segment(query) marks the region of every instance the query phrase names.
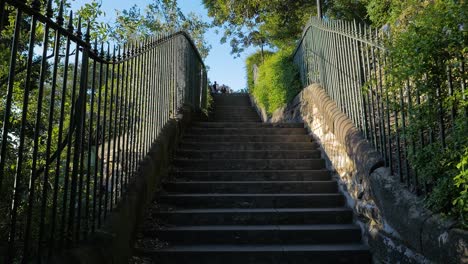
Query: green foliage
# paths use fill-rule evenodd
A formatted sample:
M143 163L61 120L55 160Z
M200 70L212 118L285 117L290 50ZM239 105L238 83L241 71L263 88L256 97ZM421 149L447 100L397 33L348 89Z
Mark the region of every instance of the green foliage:
M454 180L454 184L456 188L455 198L452 202L455 211L459 213L459 216L464 227L467 228L468 226L467 220L468 214L468 147L465 147L464 153L462 154L460 162L456 166L459 172L453 179Z
M84 22L84 28L90 27L91 39L97 39L100 41L108 41L108 32L110 26L106 23L97 21L99 17L106 16L105 12L101 9L102 1L98 2L97 0L93 0L89 3L85 3L77 12L77 16L75 16L75 21L77 21L79 16Z
M466 180L466 149L468 145L468 127L465 114L467 104L465 99L468 93L461 88L461 81L468 78L466 71L462 71L462 60L467 60L467 35L466 26L468 6L465 1L420 1L416 0L404 1L371 1L367 5L369 17L376 26L387 24L391 29L391 37L386 43L392 63L386 70L389 77L392 81L390 92L398 94L401 87L406 87L408 81L411 85L405 95L405 109L409 110L408 123L404 137L414 146L409 156L411 165L420 180L429 192L426 198L427 206L434 211L458 218L462 225L466 227L467 207ZM441 140L440 115L445 119L444 129L446 138L444 147ZM447 82L447 72L449 68L452 82ZM399 102L391 102L398 106Z
M274 53L269 51L263 52L259 51L255 53L246 58L246 64L247 85L249 91L253 91L254 87L254 68L259 66L263 64L264 60L274 54Z
M281 47L287 45L294 45L295 41L301 36L302 29L310 15L315 13L315 1L303 0L272 0L268 1L258 0L224 1L225 0L204 0L203 2L208 11L208 15L214 19L213 24L215 26L220 27L224 30L224 34L221 40L222 43L229 42L232 48L231 54L238 55L248 47L253 46L261 47L266 46L272 46Z
M206 88L207 91L206 92L207 99L206 104L202 109L201 111L205 116L209 116L209 114L212 109L214 102L213 96L212 96L209 85Z
M255 97L260 106L266 110L268 114L272 114L277 109L285 105L294 98L301 89L298 70L292 61L291 55L293 50L290 48L284 48L276 53L265 56L264 61L258 68L258 76L256 81L253 81L253 77L249 70L253 68L253 64L261 61L261 54L257 53L250 56L247 60L249 80L248 81L250 93Z
M332 18L347 20L351 20L355 19L363 23L369 23L369 18L367 14L366 5L369 0L359 0L355 1L343 0L335 0L333 1L326 1L323 7L325 16ZM385 1L380 0L381 2ZM380 1L376 0L374 1Z
M116 21L110 32L114 40L120 43L130 40L136 40L157 34L164 34L173 33L179 31L185 31L189 33L203 58L207 56L211 47L205 39L204 36L210 26L207 22L203 21L201 17L192 12L186 15L179 8L176 0L154 0L147 5L143 12L136 4L128 10L118 11Z

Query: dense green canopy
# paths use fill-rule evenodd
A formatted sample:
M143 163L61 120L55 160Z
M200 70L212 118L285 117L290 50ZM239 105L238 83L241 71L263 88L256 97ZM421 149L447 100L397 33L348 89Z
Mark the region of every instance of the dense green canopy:
M255 0L242 0L238 1L218 0L202 0L210 15L214 20L212 25L222 27L224 34L221 40L222 43L229 41L232 48L232 53L237 55L250 46L264 46L266 45L279 47L292 44L300 37L303 27L310 16L316 12L315 1L305 0L273 0L269 1Z

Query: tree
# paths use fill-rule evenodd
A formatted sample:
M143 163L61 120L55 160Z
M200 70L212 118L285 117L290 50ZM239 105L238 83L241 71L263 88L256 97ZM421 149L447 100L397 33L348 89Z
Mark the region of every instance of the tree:
M187 31L193 39L202 57L206 57L211 47L203 37L209 27L208 23L202 20L200 16L192 12L186 15L179 8L176 0L154 0L148 4L143 12L135 5L128 10L117 11L117 18L115 23L111 30L112 38L120 44L124 40L136 40L156 34L164 34L173 33L179 31Z
M238 56L248 47L253 46L259 47L268 46L280 47L294 44L297 39L301 36L302 28L306 23L311 14L315 14L315 2L308 0L274 0L270 1L254 0L242 0L238 1L218 0L202 0L208 11L208 15L214 19L213 25L224 29L224 34L221 40L222 44L229 40L232 49L231 53Z

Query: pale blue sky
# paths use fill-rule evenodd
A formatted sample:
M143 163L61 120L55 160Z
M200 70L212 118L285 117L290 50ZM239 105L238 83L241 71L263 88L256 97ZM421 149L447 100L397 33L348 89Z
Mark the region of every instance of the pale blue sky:
M252 47L242 54L240 58L234 59L230 52L231 49L229 44L220 44L219 40L222 35L221 31L218 36L215 32L215 29L210 29L206 36L206 38L212 47L208 56L205 61L205 64L209 66L210 70L208 74L211 81L216 81L220 84L225 84L236 90L242 89L246 87L245 60L247 56L255 51ZM138 6L143 10L151 0L102 0L102 9L105 11L106 15L103 19L104 22L112 23L115 19L115 9L119 10L128 9L136 4ZM194 12L202 16L205 21L212 21L207 15L207 11L204 7L201 0L178 0L178 4L184 13ZM72 9L76 10L85 3L91 2L91 0L72 0Z

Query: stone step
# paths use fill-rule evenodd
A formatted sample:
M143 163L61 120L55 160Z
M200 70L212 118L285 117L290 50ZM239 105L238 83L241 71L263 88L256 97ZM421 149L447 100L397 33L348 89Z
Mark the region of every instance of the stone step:
M243 96L231 97L216 97L216 96L212 99L214 99L214 104L217 106L251 106L250 98L248 97Z
M241 111L239 112L246 111L255 111L255 108L252 106L244 107L246 106L230 106L214 105L212 109L215 111L220 110L229 112L236 111Z
M152 213L154 218L158 220L160 224L181 225L285 225L308 224L347 224L352 223L352 212L349 208L341 207L335 207L331 208L268 208L240 209L236 208L222 209L217 208L191 209L178 209L167 211L157 211Z
M246 110L242 109L243 110L237 109L214 109L211 113L211 115L216 116L222 116L220 117L226 116L228 117L233 116L240 117L249 116L253 116L258 117L259 115L255 110L251 109L250 110Z
M353 244L335 244L303 245L272 245L268 244L248 245L221 245L215 244L193 245L179 245L171 246L160 249L137 249L136 253L137 255L149 257L154 263L177 264L187 263L194 264L257 264L371 264L371 258L368 247L357 243Z
M202 194L173 194L169 193L158 196L158 200L160 203L169 204L179 208L204 208L208 205L212 208L316 208L339 207L344 206L344 199L343 195L338 193L290 194Z
M212 117L211 120L215 122L229 122L235 123L254 122L262 122L262 120L258 116L256 117Z
M201 128L199 127L206 128L247 128L270 127L293 128L304 128L304 124L302 123L279 123L271 124L273 123L251 122L240 122L242 123L236 122L193 122L192 125L193 128Z
M225 226L219 225L212 226L208 225L194 226L185 226L165 227L145 229L142 233L147 237L156 237L160 240L172 244L177 243L178 245L189 244L257 244L318 244L322 243L327 244L334 244L353 243L360 242L361 231L356 225L350 224L328 225L324 224L322 225L255 225L251 226L229 225Z
M302 151L298 150L294 151L264 151L260 150L242 151L228 151L230 150L213 151L187 150L182 149L177 151L176 155L178 158L185 159L193 158L194 159L240 159L302 159L321 158L321 150L310 150Z
M175 159L173 163L176 169L183 170L290 170L294 169L303 170L313 170L325 168L325 161L322 159L291 159L287 160L279 159L236 159L216 160L216 161L205 159Z
M211 114L219 114L223 115L226 114L230 115L230 114L234 115L241 116L244 114L248 114L246 115L253 114L258 115L257 111L254 108L250 107L219 107L212 109Z
M323 169L321 170L238 170L198 171L192 171L188 170L179 172L175 171L170 174L176 179L174 180L191 181L189 180L198 181L211 181L215 180L224 181L266 181L270 180L279 181L319 181L323 180L327 181L332 179L328 170Z
M215 135L185 135L182 140L185 141L208 142L269 142L273 143L278 142L312 142L313 138L308 135Z
M216 102L214 103L220 106L227 106L236 107L234 106L243 107L251 107L251 102L245 99L241 99L237 100L219 100Z
M256 121L261 120L259 116L257 115L245 115L241 116L229 114L230 115L223 115L215 114L210 116L210 119L214 121L228 121L233 120L236 122L239 120L243 120L248 121L253 120L253 122L258 122Z
M222 181L182 182L179 181L175 182L166 182L162 185L165 191L175 193L271 193L269 194L278 193L334 193L338 191L337 184L335 181L291 181L287 182L283 181L255 181L251 182L243 181L228 181L224 182Z
M207 142L198 142L193 140L191 141L183 141L179 144L180 149L197 150L234 150L238 151L243 150L263 150L267 151L284 150L315 150L319 148L319 144L316 142L274 142L273 144L268 142Z
M303 128L193 128L186 131L186 135L306 135L306 130Z

